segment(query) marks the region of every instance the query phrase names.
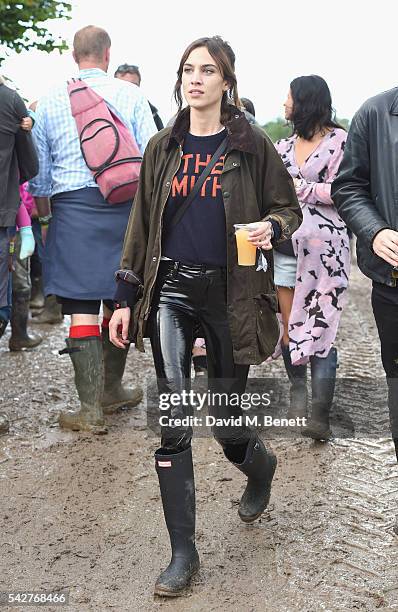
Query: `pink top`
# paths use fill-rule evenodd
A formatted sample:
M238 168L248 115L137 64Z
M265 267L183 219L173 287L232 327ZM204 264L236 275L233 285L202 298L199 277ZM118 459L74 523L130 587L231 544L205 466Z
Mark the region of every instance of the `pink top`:
M34 206L34 202L33 198L27 190L28 183L25 183L19 187L20 195L20 205L17 214L16 219L16 223L17 229L24 227L31 226L31 214Z
M31 219L26 207L22 201L21 200L20 206L17 213L16 220L16 224L18 229L22 227L31 226Z
M28 186L28 182L27 182L22 185L19 188L21 201L22 201L29 215L31 215L34 208L35 207L35 203L33 198L31 194L27 191Z
M292 177L300 179L296 190L303 214L303 223L294 234L292 240L297 259L296 283L292 310L289 322L290 347L292 363L296 365L307 362L311 355L326 357L335 339L343 306L345 302L350 268L350 251L347 230L331 199L331 185L338 171L343 155L347 133L342 129L336 128L328 132L305 162L299 168L296 161L294 149L297 135L276 142L276 147L287 169Z

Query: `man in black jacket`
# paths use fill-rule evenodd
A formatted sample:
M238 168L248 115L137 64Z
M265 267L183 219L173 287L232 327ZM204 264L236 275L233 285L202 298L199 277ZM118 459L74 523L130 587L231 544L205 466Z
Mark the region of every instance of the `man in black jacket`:
M20 201L19 194L19 185L38 173L38 163L36 154L32 144L31 135L20 128L22 119L28 117L28 112L23 101L16 91L9 89L0 78L0 184L2 188L0 192L0 228L14 226L16 216Z
M15 229L16 217L20 202L19 185L35 176L38 171L38 161L31 135L20 127L22 120L28 116L28 112L23 101L16 91L9 89L0 78L0 222L0 337L2 336L7 325L10 313L10 286L11 280L9 266L9 247L10 237Z
M20 202L19 185L37 174L38 170L38 160L30 134L21 129L21 121L28 116L28 112L22 99L15 91L7 87L0 78L0 337L3 335L9 320L11 312L11 282L10 259L10 239L15 232L16 217ZM0 413L0 433L8 432L8 420L5 414Z
M357 245L358 264L361 271L373 281L372 305L381 344L381 356L388 383L388 401L393 439L398 461L398 254L398 87L367 100L353 118L338 176L332 186L332 196L338 212L358 238ZM398 523L395 529L398 534Z

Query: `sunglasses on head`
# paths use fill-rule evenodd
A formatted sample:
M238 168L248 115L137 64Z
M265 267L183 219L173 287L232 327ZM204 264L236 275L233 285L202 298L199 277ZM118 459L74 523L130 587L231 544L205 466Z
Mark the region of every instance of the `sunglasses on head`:
M123 64L119 66L116 71L118 73L128 73L139 74L139 70L138 66L126 64Z

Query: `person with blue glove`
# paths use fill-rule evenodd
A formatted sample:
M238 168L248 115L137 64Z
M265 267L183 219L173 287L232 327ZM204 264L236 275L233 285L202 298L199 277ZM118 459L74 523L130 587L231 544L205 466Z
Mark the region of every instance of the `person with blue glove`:
M14 241L14 246L15 250L14 257L12 277L12 296L11 327L12 331L9 343L9 347L10 351L17 351L34 348L42 342L42 337L36 333L29 334L27 330L31 289L30 270L30 256L34 253L35 242L32 230L30 216L27 207L24 203L24 190L22 185L20 189L21 201L17 216L16 223L19 229L16 233Z
M31 225L25 227L21 227L19 231L20 239L21 243L20 254L20 259L23 260L29 257L33 254L35 247L35 241Z

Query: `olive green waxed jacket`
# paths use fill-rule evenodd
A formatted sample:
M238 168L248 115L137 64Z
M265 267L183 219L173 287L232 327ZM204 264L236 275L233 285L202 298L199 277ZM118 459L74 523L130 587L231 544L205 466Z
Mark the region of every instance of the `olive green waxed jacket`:
M278 339L279 328L276 316L277 301L273 279L273 258L272 251L265 252L269 264L267 272L255 271L255 267L238 267L234 224L255 222L272 218L278 222L281 228L280 242L289 238L301 223L302 215L292 180L272 143L261 128L249 124L243 114L235 107L231 107L231 116L227 123L227 146L221 180L222 193L225 208L227 241L227 298L228 318L234 349L234 359L237 364L259 364L272 354ZM184 137L189 129L189 108L179 114L174 125L159 132L149 141L144 156L137 190L125 237L120 267L126 271L130 270L143 281L143 293L132 312L133 335L137 349L144 351L143 339L148 318L161 255L163 213L168 199L173 178L180 165Z

